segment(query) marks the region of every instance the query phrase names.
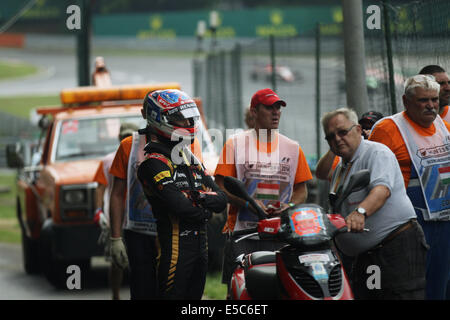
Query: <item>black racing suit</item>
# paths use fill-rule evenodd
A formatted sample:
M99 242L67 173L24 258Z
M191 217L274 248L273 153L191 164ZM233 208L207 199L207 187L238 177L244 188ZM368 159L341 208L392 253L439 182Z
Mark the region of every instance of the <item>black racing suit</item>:
M220 212L225 209L227 202L226 194L214 183L211 177L206 174L201 164L190 164L189 158L178 165L171 161L171 154L172 148L164 144L152 142L145 147L146 159L139 166L137 174L143 186L143 190L150 203L157 222L158 235L161 252L158 267L158 282L161 299L201 299L203 293L208 265L206 223L212 212Z

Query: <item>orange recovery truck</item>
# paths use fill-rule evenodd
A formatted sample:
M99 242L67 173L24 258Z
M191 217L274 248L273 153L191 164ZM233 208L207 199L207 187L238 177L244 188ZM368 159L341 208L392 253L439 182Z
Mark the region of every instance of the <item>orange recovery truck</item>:
M140 86L82 87L64 90L60 93L62 106L37 109L37 113L42 116L39 122L41 136L31 159L31 163L25 164L18 145L8 145L7 150L8 167L18 168L17 195L17 215L22 233L22 251L25 271L29 274L43 272L50 282L57 286L64 286L67 278L67 266L75 264L83 270L90 267L90 257L103 255L103 248L96 244L101 230L94 222L96 184L93 179L97 168L103 156L117 149L119 144L118 134L121 123L130 122L137 124L141 128L145 127L145 122L140 113L143 98L149 91L168 88L179 88L178 83L164 83L158 85Z

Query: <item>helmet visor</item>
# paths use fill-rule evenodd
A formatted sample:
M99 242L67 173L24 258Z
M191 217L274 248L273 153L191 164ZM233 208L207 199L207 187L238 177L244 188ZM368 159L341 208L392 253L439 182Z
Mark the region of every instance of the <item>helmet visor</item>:
M186 109L179 107L176 112L168 112L165 116L167 123L176 127L185 128L192 128L197 127L200 116L198 109L195 107L190 107Z

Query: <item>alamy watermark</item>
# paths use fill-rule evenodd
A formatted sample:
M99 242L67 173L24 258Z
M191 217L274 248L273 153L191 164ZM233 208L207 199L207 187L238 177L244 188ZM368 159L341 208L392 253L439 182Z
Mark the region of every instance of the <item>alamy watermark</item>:
M381 10L379 6L377 5L369 5L366 10L366 13L370 15L366 18L366 27L370 30L375 30L373 29L380 30L381 28Z
M80 30L81 28L81 10L79 6L77 5L71 5L67 7L66 12L69 15L66 20L66 25L67 29L72 30Z
M369 276L366 281L366 285L369 290L372 290L377 289L377 290L381 289L381 271L379 266L377 265L371 265L367 267L366 272Z
M199 143L193 145L192 152L198 155L206 150L195 150L199 146L213 144L218 151L224 144L231 140L232 147L228 146L225 153L218 160L218 164L236 164L255 163L257 162L277 165L281 163L278 143L273 144L273 149L268 150L272 145L270 142L276 141L278 136L278 130L258 129L258 136L254 130L245 135L243 138L238 138L239 134L245 131L242 129L226 129L225 135L226 141L221 130L211 128L204 132L204 134L199 133L195 136ZM171 134L171 141L180 141L173 149L171 155L171 161L175 164L179 164L183 163L183 156L179 154L180 149L187 147L191 144L191 136L187 130L183 129L177 129ZM252 142L257 139L259 143L258 153ZM202 141L206 139L209 141ZM269 143L264 143L266 141Z
M66 273L70 275L67 277L66 284L67 289L72 290L81 290L81 270L79 266L77 265L71 265L67 267L66 272Z

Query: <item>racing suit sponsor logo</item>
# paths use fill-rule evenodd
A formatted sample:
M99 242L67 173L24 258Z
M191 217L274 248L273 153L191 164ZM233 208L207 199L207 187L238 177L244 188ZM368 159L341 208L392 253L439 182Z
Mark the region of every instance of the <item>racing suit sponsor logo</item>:
M155 182L159 182L161 180L165 178L170 178L171 176L171 175L170 171L166 170L167 171L163 171L154 176L154 178Z

